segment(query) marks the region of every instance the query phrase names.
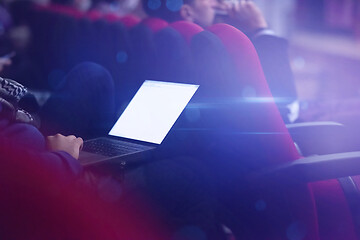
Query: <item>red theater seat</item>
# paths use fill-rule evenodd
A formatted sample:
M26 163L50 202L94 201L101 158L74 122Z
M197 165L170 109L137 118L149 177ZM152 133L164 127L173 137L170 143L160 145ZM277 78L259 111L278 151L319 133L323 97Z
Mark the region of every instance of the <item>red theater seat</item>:
M91 10L87 12L86 13L84 16L92 21L95 21L103 17L102 13L98 11L94 10Z
M191 40L194 35L204 30L203 29L203 28L196 24L186 21L176 21L178 22L171 23L170 26L179 32L185 39L189 44Z
M129 15L125 16L119 19L119 20L125 27L130 28L134 27L135 26L140 23L141 20L137 17L133 15Z
M146 25L148 27L155 33L161 30L169 25L165 20L158 18L147 18L142 21L142 24Z
M104 14L104 19L108 21L109 22L113 22L120 21L121 17L118 15L113 13L109 13L105 15Z
M52 4L42 9L46 10L51 11L55 13L61 14L65 14L72 17L78 18L83 17L83 13L82 13L75 9L71 7L63 5L57 4Z
M353 198L349 192L358 190L351 185L351 178L344 178L336 179L295 185L290 189L284 191L289 205L289 211L293 213L293 218L306 224L306 234L300 239L357 239L357 237L353 219L355 214L351 212L351 201L358 200L358 198ZM271 98L271 94L268 87L265 79L255 50L250 41L246 36L236 29L230 26L222 24L218 24L208 28L219 37L225 46L238 72L236 74L241 82L238 86L234 86L240 94L242 87L250 86L255 90L256 98ZM257 147L262 151L266 151L268 156L267 160L269 165L276 165L282 163L295 161L301 158L294 146L293 142L273 101L266 101L266 103L260 103L261 107L255 108L250 117L253 119L254 127L266 133L282 133L280 134L272 134L258 135L263 144ZM267 204L277 204L271 201ZM270 217L275 223L277 220ZM280 228L279 236L281 236L281 230ZM297 177L288 175L288 177Z

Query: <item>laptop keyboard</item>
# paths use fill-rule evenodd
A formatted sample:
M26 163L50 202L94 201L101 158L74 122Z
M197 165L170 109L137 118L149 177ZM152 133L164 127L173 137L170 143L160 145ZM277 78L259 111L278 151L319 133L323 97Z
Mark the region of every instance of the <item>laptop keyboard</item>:
M129 143L124 141L107 139L108 138L101 138L86 142L84 144L83 151L85 151L110 157L114 156L123 155L124 155L135 152L147 150L151 148L152 147L149 147L137 144Z

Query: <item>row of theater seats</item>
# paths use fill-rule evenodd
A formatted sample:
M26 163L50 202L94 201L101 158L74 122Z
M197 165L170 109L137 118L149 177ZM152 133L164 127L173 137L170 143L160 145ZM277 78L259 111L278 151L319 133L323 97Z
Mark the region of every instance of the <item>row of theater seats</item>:
M44 9L38 9L33 17L34 43L34 56L43 68L45 82L39 83L43 87L49 87L48 79L53 80L54 71L65 72L77 63L84 61L94 61L108 68L115 80L118 95L117 100L119 106L128 101L145 78L150 79L197 83L201 86L194 99L197 111L180 124L196 130L183 137L183 148L190 149L194 148L200 158L223 162L224 173L234 176L234 181L244 181L239 170L247 165L246 173L265 168L291 164L301 158L272 98L256 52L248 38L236 29L226 24L217 24L205 30L194 24L183 22L167 23L159 19L147 19L129 27L121 20L109 22L105 19L98 19L94 21ZM260 183L256 191L245 192L244 204L248 204L247 220L259 229L259 233L252 233L244 239L256 239L257 234L274 239L358 239L358 190L359 184L358 177L337 179L330 179L344 176L333 171L330 175L303 177L295 184L286 183L298 180L296 175L291 176L278 184L261 188L266 182ZM252 204L260 199L267 206L261 210L254 208ZM254 186L256 182L250 182L249 185ZM205 131L206 138L202 137Z

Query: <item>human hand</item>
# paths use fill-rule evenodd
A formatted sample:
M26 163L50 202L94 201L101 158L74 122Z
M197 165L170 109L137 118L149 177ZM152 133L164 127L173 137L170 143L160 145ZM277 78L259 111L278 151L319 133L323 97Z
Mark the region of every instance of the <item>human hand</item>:
M240 0L239 2L232 4L228 6L228 14L230 22L243 31L248 32L253 32L259 29L269 27L261 11L255 3L251 1L247 0Z
M83 139L79 137L75 137L74 135L66 136L59 134L55 134L57 135L47 137L46 140L47 149L51 151L64 151L68 153L76 159L80 158L79 157L79 153L83 145Z
M10 58L6 57L0 57L0 73L4 68L6 66L11 65L12 62Z

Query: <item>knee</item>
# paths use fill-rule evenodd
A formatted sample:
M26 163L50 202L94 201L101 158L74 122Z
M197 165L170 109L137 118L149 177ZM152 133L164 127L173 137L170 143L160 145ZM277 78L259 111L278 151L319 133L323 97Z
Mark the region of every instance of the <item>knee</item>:
M88 76L92 76L97 78L100 77L103 79L112 79L111 75L107 69L106 69L102 66L96 63L92 62L84 62L75 66L72 70L72 72L75 72L79 74L85 74Z

